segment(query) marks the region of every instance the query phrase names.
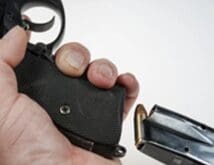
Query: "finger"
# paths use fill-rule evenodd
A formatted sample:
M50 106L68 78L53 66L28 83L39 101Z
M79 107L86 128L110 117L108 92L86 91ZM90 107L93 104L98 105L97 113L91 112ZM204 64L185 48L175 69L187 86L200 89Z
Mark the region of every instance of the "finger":
M3 107L5 107L9 108L9 106L14 98L18 95L15 75L13 71L12 67L14 67L21 61L24 56L26 48L27 42L27 36L25 32L21 27L17 26L16 26L5 35L0 41L0 92L0 109L1 109L0 113L3 113ZM3 115L0 114L0 116L5 116Z
M96 86L100 88L108 89L113 87L115 84L118 74L118 72L116 66L111 62L106 59L100 59L91 63L91 65L89 67L87 75L89 81Z
M126 95L124 114L124 119L126 118L131 108L136 100L137 97L139 93L139 84L134 75L133 75L129 73L125 73L127 74L123 74L119 76L117 80L118 84L120 84L126 88Z
M70 76L77 77L81 76L85 71L90 61L90 54L88 50L85 47L78 43L68 43L70 44L66 44L59 49L56 53L56 56L55 61L58 68L65 74Z
M16 26L5 35L1 41L0 39L0 51L1 49L0 56L0 62L3 62L11 66L11 67L15 67L18 63L19 64L22 59L23 59L26 49L28 38L25 31L20 27L18 26Z
M30 20L30 18L26 15L22 15L22 19L25 20L31 21ZM29 41L31 36L31 31L29 30L26 31L28 38Z

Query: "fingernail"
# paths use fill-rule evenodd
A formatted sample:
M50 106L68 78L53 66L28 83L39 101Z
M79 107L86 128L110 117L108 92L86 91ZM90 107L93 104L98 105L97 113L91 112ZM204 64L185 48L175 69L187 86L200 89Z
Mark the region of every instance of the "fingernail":
M9 31L8 32L3 38L5 40L14 39L12 38L17 37L18 31L22 29L21 27L17 25L18 26L16 26Z
M80 69L84 63L84 56L76 52L69 52L66 56L65 60L66 60L69 65L76 69Z
M114 71L112 67L107 64L103 64L98 67L98 72L104 77L109 79L112 78L113 74L114 76Z

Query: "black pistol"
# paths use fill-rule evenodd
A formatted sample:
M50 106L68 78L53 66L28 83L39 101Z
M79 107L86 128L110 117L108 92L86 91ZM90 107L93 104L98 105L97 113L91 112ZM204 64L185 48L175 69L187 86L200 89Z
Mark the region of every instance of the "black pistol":
M119 85L117 85L110 90L98 89L90 83L85 75L79 78L75 78L69 77L63 74L56 68L52 51L60 42L63 36L65 29L65 14L63 5L61 0L0 0L0 37L2 37L12 28L17 25L22 26L24 29L36 32L41 32L46 31L54 25L54 16L48 23L35 23L28 20L23 20L22 16L22 12L27 9L37 6L45 6L54 10L60 16L61 22L61 29L58 36L50 43L45 43L41 42L36 44L28 43L25 58L15 69L18 85L19 92L26 94L40 104L45 109L52 119L58 129L74 144L92 152L108 158L121 157L125 155L126 149L118 144L120 140L123 116L122 117L125 93L125 89Z
M159 105L154 106L149 116L143 105L138 105L135 112L135 135L136 145L137 149L143 153L148 155L168 165L214 165L214 129L209 127L206 125L162 107L158 106Z

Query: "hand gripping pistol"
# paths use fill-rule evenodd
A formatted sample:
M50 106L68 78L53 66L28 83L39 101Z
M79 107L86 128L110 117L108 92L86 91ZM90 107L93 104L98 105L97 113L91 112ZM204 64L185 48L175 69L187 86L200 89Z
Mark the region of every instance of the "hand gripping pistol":
M50 43L45 43L41 42L36 44L28 43L25 57L21 64L16 67L15 71L18 83L18 88L19 92L26 94L41 105L48 113L58 129L74 144L87 150L108 158L121 157L125 155L126 149L118 144L120 139L121 133L123 115L123 109L125 93L125 89L119 85L114 86L113 88L109 90L99 89L92 85L87 79L85 75L79 78L75 78L69 77L63 74L56 68L54 60L53 50L60 42L63 36L65 29L65 14L63 5L61 0L0 0L0 36L2 37L12 28L17 25L34 32L41 32L49 30L54 25L55 17L52 18L49 22L43 23L36 23L22 19L22 12L27 9L37 6L45 6L52 9L60 16L61 22L61 29L58 36Z

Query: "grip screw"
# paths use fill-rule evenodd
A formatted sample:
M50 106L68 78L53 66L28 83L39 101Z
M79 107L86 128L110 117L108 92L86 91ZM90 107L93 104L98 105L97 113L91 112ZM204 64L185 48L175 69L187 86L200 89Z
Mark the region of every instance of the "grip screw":
M67 115L71 113L71 109L70 106L66 105L62 105L60 108L60 113L63 115Z

